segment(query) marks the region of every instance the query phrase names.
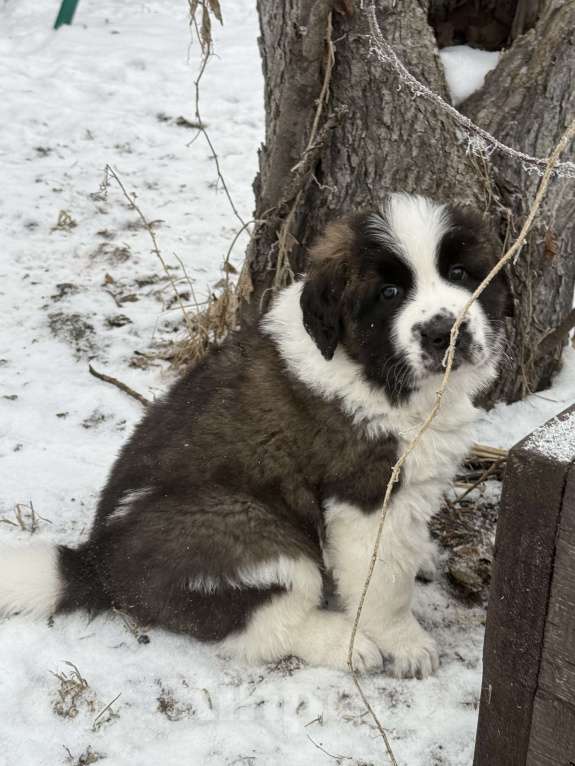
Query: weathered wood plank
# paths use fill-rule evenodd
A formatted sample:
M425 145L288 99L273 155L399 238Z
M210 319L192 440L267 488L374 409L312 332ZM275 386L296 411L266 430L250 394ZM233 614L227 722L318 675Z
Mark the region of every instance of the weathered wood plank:
M575 762L575 708L557 699L542 693L537 695L533 711L534 717L534 725L525 766L573 766Z
M570 464L575 456L575 442L561 423L575 413L573 407L513 448L508 463L498 524L484 648L484 670L474 766L543 766L547 764L569 766L569 760L553 761L553 752L567 752L568 744L560 737L555 750L548 749L549 725L567 725L575 733L575 719L570 723L574 709L571 704L571 676L569 636L572 629L564 618L564 606L575 591L566 595L564 591L570 588L572 559L570 519L564 518L564 495L572 468ZM535 715L541 728L532 732Z
M539 683L543 689L560 697L575 707L575 544L566 544L564 540L558 539L557 552L554 578L545 635L545 645Z
M527 763L531 766L542 764L551 764L559 766L575 762L575 465L572 465L568 475L562 505L556 545L556 551L543 648L539 684L535 699Z

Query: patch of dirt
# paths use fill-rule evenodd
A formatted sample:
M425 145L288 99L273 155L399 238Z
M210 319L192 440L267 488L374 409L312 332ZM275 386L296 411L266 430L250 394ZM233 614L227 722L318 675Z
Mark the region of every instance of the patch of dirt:
M192 718L197 714L193 705L180 702L177 700L172 690L163 687L159 681L160 691L157 700L157 710L170 721L179 721L185 718Z
M432 535L449 554L445 566L445 574L454 594L461 599L473 603L486 603L491 577L495 534L499 508L499 504L494 498L495 492L491 491L487 497L472 495L456 504L446 502L430 523Z
M69 344L74 348L77 359L94 354L96 350L95 339L95 331L93 325L78 313L56 312L48 315L48 321L50 329L55 337Z
M138 369L148 369L154 367L162 367L162 362L174 363L178 350L178 344L171 341L158 340L151 343L148 351L135 350L129 362L129 366Z
M49 147L39 146L35 147L34 148L34 152L35 150L37 156L40 157L46 157L50 155L53 151L53 149Z
M127 316L123 314L117 314L106 317L105 322L106 326L110 328L117 328L122 327L128 324L132 324L132 320Z
M107 263L113 266L124 263L129 260L132 254L129 246L125 244L121 245L114 245L107 241L102 242L91 252L90 257L94 260L103 260Z
M82 421L82 425L85 429L89 429L97 427L105 422L110 417L99 411L101 410L96 409L86 418Z
M139 289L141 288L156 284L161 283L163 284L167 282L167 277L156 273L135 278L135 283Z
M142 297L152 298L166 308L166 301L170 299L171 294L166 292L167 277L159 274L145 275L128 280L114 279L110 274L106 274L102 287L110 296L114 301L117 307L121 308L124 304L139 301ZM104 244L103 247L110 247Z
M77 294L80 290L78 286L72 283L60 283L55 285L56 292L49 298L54 302L58 302L60 301L69 295Z
M102 237L103 239L110 240L114 239L115 235L114 233L107 229L103 229L96 232L96 235Z
M175 118L168 115L162 112L156 114L156 119L162 123L171 123L179 127L199 130L208 126L195 120L189 120L183 116L179 116Z
M78 756L74 756L68 748L66 748L67 754L65 761L65 763L71 766L90 766L95 763L106 758L106 756L93 750L90 745L86 750Z
M289 656L282 659L274 665L269 666L270 675L278 675L284 678L293 676L298 671L304 667L303 661L294 656Z

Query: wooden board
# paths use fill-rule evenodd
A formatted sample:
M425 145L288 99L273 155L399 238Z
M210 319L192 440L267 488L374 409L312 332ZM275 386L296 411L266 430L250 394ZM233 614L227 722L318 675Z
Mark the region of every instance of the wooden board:
M566 766L575 765L575 465L575 410L574 406L521 442L510 452L498 524L484 647L484 668L474 766Z
M535 696L532 725L527 761L528 766L575 766L575 465L572 465L568 474L562 506L557 537L555 558L542 655L538 688Z

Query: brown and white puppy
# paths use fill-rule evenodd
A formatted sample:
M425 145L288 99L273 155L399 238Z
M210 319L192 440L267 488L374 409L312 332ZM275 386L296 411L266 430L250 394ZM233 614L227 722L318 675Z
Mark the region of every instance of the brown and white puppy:
M307 276L281 292L257 329L238 332L174 385L164 398L152 405L122 451L103 490L90 538L78 549L43 546L0 550L0 611L50 614L83 608L95 611L115 606L142 622L184 632L253 661L272 661L293 653L313 664L344 668L352 622L362 589L391 467L430 410L442 371L442 361L454 319L495 260L494 247L476 216L417 196L391 195L381 211L347 218L331 225L312 251ZM473 306L459 336L454 370L438 416L408 459L390 504L380 557L366 601L356 644L356 660L367 669L379 669L385 656L394 675L425 677L438 666L435 643L410 611L415 575L432 551L426 526L469 446L469 427L475 417L474 396L495 377L501 346L506 289L498 277ZM331 568L344 611L322 610L322 572Z

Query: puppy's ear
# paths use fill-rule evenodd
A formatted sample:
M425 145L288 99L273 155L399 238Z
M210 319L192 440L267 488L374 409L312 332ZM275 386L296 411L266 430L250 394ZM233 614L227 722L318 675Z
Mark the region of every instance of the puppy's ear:
M342 317L341 313L342 299L349 273L349 256L353 237L352 231L346 222L339 222L329 225L324 235L310 251L310 264L302 292L300 302L303 314L303 323L306 330L315 342L325 359L331 360L342 335Z

